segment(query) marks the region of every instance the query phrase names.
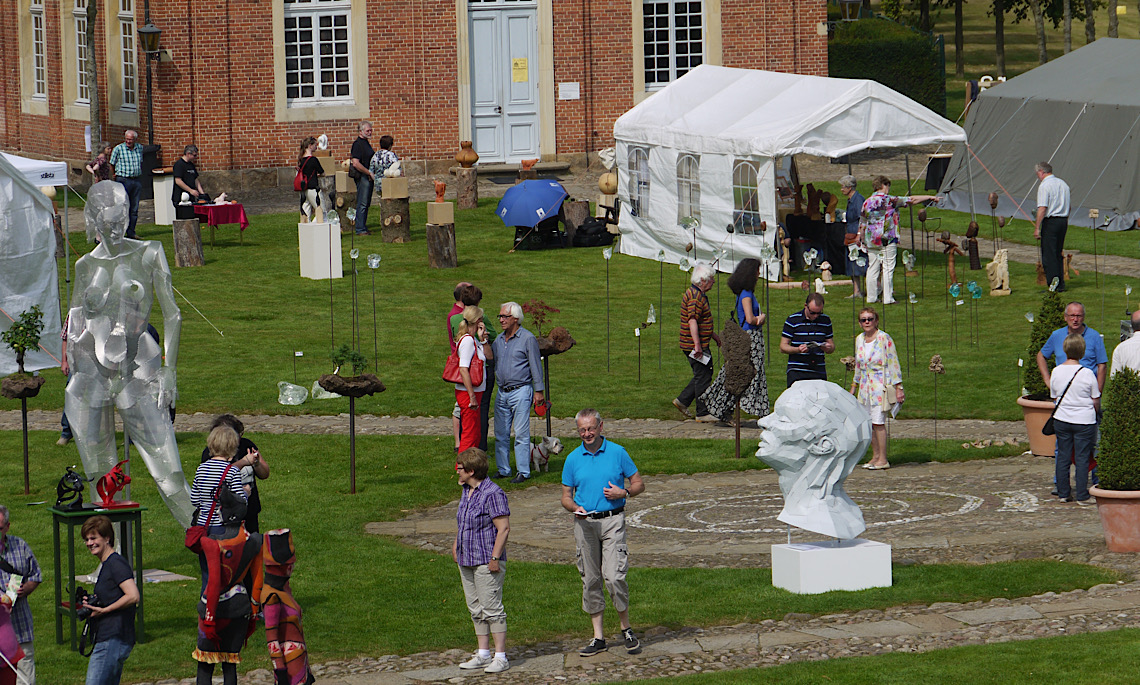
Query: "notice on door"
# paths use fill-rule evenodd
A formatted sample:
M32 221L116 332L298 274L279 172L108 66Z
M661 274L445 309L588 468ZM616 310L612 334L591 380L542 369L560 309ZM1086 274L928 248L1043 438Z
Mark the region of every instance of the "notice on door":
M521 83L529 82L528 71L528 58L512 58L512 82Z

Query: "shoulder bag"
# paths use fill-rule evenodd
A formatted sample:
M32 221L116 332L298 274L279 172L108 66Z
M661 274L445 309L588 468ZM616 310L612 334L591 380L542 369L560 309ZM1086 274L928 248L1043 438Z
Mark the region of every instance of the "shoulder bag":
M213 514L218 505L220 491L225 482L226 477L233 464L231 461L226 467L213 494L213 501L207 517L205 525L193 525L187 529L185 536L185 543L186 548L195 553L201 553L201 539L207 536L209 524ZM194 516L196 522L199 511L195 509Z
M1079 367L1070 380L1062 394L1062 395L1057 401L1048 419L1042 428L1042 433L1045 435L1055 435L1055 422L1054 417L1057 410L1069 388L1072 384L1076 376L1083 367Z
M458 343L447 359L442 376L443 380L451 383L460 384L464 382L460 373ZM470 379L472 387L476 387L484 382L484 361L480 359L476 350L471 359L469 370ZM463 336L470 337L474 340L474 336Z

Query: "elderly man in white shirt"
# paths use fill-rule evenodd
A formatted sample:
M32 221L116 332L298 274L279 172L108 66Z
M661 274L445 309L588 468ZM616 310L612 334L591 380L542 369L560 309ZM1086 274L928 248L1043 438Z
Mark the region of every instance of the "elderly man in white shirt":
M1140 374L1140 310L1131 313L1131 323L1133 334L1129 339L1122 342L1115 348L1112 356L1110 376L1123 368L1129 368Z
M1040 240L1041 262L1044 269L1047 284L1051 284L1054 278L1058 279L1057 293L1066 290L1063 275L1063 258L1062 254L1070 210L1070 188L1064 181L1054 176L1052 166L1047 162L1038 162L1035 168L1040 184L1038 188L1036 218L1034 235L1036 240Z

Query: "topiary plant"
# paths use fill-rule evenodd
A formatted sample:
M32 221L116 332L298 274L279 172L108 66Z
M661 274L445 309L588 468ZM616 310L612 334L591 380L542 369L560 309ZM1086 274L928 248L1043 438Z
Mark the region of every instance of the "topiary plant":
M24 361L26 352L39 348L40 336L44 328L43 313L39 306L34 306L29 310L23 311L7 330L0 334L0 339L5 343L15 352L19 374L25 374Z
M1100 446L1097 458L1100 488L1108 490L1122 490L1129 491L1140 490L1140 374L1129 368L1124 368L1111 375L1101 402L1104 413L1100 428Z
M1026 398L1033 400L1050 400L1050 391L1037 369L1036 356L1048 340L1049 336L1056 330L1065 326L1064 305L1059 292L1047 291L1043 294L1041 306L1034 320L1030 335L1025 369L1024 386L1027 391ZM1048 359L1047 364L1051 372L1054 365L1052 359Z
M339 374L342 367L351 366L354 375L360 375L368 364L368 359L360 352L351 348L350 344L344 343L332 353L330 358L336 366L336 371L333 373Z

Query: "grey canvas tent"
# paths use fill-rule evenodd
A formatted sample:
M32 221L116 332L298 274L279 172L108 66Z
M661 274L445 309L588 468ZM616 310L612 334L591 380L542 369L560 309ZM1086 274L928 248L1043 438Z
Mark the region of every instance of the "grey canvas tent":
M1024 219L1035 215L1037 186L1034 163L1049 160L1056 175L1066 181L1071 189L1070 224L1090 226L1089 208L1100 209L1099 225L1109 218L1109 231L1130 229L1140 214L1140 41L1104 38L981 93L969 110L964 126L969 146L958 144L939 192L947 197L944 207L968 212L970 180L978 212L988 209L987 195L993 190L999 193L998 215ZM974 156L967 166L967 156L972 149Z

